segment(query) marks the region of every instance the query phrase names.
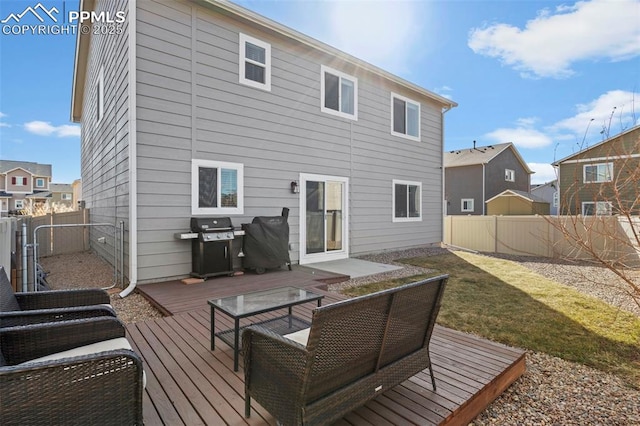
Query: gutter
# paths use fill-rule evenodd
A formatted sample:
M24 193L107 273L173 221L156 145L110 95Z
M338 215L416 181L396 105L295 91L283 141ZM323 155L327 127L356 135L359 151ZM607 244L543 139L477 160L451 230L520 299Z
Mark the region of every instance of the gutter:
M137 6L135 1L129 2L128 25L128 113L129 135L128 139L129 147L129 283L128 287L118 294L123 298L129 295L136 288L138 276L137 223L138 225L137 208L137 122L136 73L137 65L136 60L137 54L136 47L137 43L136 34L136 16Z
M441 138L442 144L441 167L441 178L442 194L441 198L442 202L442 210L441 233L441 240L444 245L445 218L447 215L447 201L445 198L445 177L444 154L444 115L455 106L458 104L449 104L443 108L441 115Z

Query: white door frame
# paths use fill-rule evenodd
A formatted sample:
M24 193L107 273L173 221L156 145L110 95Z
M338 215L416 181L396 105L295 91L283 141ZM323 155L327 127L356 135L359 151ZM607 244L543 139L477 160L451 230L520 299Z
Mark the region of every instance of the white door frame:
M300 264L306 264L348 258L349 254L349 177L310 174L300 173L300 186L299 209L300 213L299 224L300 246L299 261ZM343 221L342 237L343 245L342 250L326 251L322 253L318 253L306 254L306 238L307 234L306 225L306 181L333 181L343 183ZM326 229L326 214L325 216L325 231Z

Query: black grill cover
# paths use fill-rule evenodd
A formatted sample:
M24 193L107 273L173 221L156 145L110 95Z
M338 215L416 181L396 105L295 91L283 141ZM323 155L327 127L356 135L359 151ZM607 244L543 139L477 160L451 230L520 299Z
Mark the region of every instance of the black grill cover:
M265 269L279 267L285 264L290 264L290 259L288 247L289 241L289 227L286 216L283 211L283 216L265 216L255 217L251 224L243 224L242 228L245 232L243 239L243 251L245 256L243 260L243 266L250 269L261 268Z

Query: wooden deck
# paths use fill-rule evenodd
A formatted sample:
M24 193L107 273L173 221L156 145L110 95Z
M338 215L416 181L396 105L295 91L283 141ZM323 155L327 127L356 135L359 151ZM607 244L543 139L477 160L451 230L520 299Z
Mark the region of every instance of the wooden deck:
M311 288L326 295L323 304L339 300L340 296L323 290L324 284L318 280L341 279L333 274L295 266L293 271L273 271L260 276L251 274L235 277L214 278L198 284L184 285L180 281L139 286L141 292L171 316L127 325L128 336L132 344L144 360L147 382L144 398L144 416L146 425L276 425L275 419L259 405L252 403L252 417L244 418L244 398L243 369L233 372L233 352L224 342L216 342L216 351L210 351L210 312L207 299L279 286L292 285ZM467 424L499 395L525 371L525 352L442 327L436 325L430 347L438 390L435 394L431 389L429 370L420 373L347 415L337 425L407 425ZM294 307L294 315L309 319L315 302ZM216 331L232 328L231 320L222 315L216 317ZM282 313L276 312L250 318L251 321L266 319Z

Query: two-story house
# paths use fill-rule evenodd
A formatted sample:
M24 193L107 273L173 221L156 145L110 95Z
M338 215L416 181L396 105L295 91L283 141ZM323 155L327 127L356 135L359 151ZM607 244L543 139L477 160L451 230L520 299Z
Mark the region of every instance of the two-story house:
M550 204L550 210L549 214L554 215L558 215L559 196L557 179L552 180L543 184L532 185L531 190L531 195L535 196Z
M532 172L517 150L512 142L478 147L474 141L473 147L449 151L444 154L446 215L486 215L486 202L495 196L506 190L516 190L528 193L530 189L530 180Z
M442 170L444 115L456 103L301 33L227 1L162 0L138 2L118 1L82 1L83 11L126 13L126 19L113 34L79 34L75 61L71 119L82 124L82 173L83 199L95 222L126 222L125 274L132 284L180 278L191 274L192 256L190 242L176 239L175 234L189 230L190 217L230 217L235 227L251 221L254 216L278 216L284 207L289 209L291 261L304 264L381 251L437 244L442 241Z
M605 215L627 213L634 215L640 214L640 126L636 126L619 134L553 163L558 171L560 214Z
M33 162L5 160L0 160L0 215L5 216L12 211L20 211L28 207L35 207L46 202L51 180L52 172L52 166L49 164L41 164Z

